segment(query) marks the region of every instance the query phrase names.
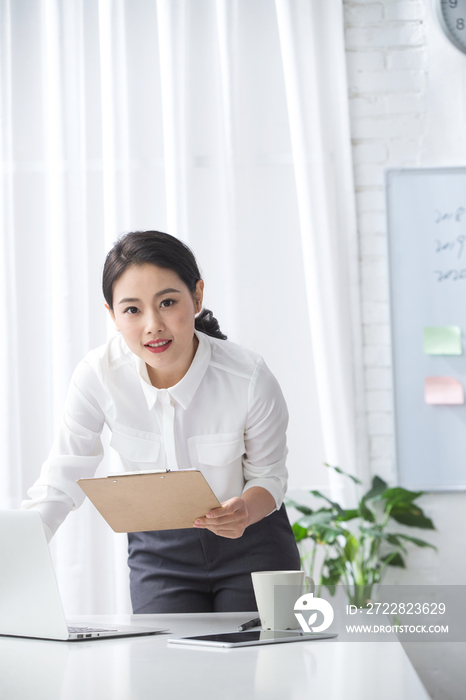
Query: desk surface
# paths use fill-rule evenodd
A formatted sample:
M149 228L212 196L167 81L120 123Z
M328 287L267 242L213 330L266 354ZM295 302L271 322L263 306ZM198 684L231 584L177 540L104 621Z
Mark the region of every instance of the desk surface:
M86 642L56 642L0 637L0 697L10 700L142 700L150 698L168 700L198 700L213 697L223 700L238 699L273 700L313 698L335 700L430 700L401 645L396 642L342 642L328 640L233 649L167 647L167 637L236 630L238 625L255 616L242 613L217 614L110 616L85 617L96 625L113 623L168 627L170 634L143 637L99 640Z

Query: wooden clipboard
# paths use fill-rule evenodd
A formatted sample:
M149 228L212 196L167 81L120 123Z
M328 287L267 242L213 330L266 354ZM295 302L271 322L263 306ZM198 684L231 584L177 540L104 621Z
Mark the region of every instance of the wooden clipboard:
M168 471L161 471L134 473L123 473L100 478L79 479L77 483L110 526L116 533L189 528L192 528L196 518L203 517L212 509L221 506L202 473L197 470Z

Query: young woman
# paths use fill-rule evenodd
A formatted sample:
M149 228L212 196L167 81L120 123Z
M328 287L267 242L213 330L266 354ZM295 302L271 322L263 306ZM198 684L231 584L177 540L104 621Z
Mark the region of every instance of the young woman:
M256 609L250 573L255 570L300 569L300 559L283 503L288 475L285 467L287 410L279 385L260 356L226 340L211 312L202 308L204 284L192 252L181 241L165 233L146 231L125 234L107 255L103 273L103 292L108 310L119 333L100 348L90 352L74 372L66 402L61 427L49 457L22 507L40 510L49 539L71 509L78 507L85 498L75 480L93 475L103 455L100 435L105 422L111 430L111 446L118 452L126 470L197 468L202 472L222 505L196 521L190 529L128 533L131 598L134 613L233 611Z

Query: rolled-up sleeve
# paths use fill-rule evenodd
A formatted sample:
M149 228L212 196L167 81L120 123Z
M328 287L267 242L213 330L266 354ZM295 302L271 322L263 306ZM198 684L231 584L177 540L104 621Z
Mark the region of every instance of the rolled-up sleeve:
M69 511L80 506L84 500L84 493L76 483L78 479L93 476L103 456L103 450L100 437L104 423L104 415L99 397L103 390L102 385L92 367L84 360L75 370L70 384L58 433L47 460L43 464L39 478L28 491L29 499L22 502L21 509L35 509L40 512L45 525L54 533Z
M286 444L286 431L288 423L288 413L284 397L277 381L261 358L258 362L250 383L248 401L248 414L245 432L245 445L246 451L243 460L243 472L246 483L242 492L252 487L258 486L268 490L275 500L277 509L281 507L286 492L288 475L286 464L287 449Z

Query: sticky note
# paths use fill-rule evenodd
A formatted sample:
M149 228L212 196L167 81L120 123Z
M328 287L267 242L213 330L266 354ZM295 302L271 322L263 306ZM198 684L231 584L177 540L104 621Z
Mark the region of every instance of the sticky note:
M461 329L457 326L439 326L437 327L424 327L423 332L423 345L424 353L430 355L462 355Z
M464 391L463 386L459 381L454 378L446 376L438 376L434 377L425 377L425 403L435 405L457 405L464 404Z

